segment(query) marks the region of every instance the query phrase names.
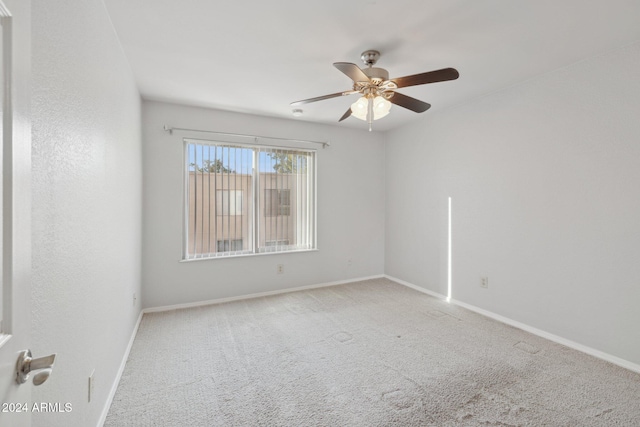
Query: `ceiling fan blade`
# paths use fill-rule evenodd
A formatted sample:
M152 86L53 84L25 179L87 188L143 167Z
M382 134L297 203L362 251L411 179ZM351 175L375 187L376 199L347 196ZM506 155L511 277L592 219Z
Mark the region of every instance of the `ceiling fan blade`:
M356 65L352 63L338 62L333 64L338 70L342 72L355 82L369 82L370 80L368 76Z
M351 108L349 108L339 120L339 122L343 121L344 120L350 116L352 112Z
M313 98L292 102L290 105L295 106L314 102L337 97L343 96L350 95L354 93L357 93L357 91L349 90L350 91L345 91L331 94Z
M398 88L425 84L445 81L454 80L459 77L458 71L453 68L444 68L446 69L437 70L414 75L391 79L389 80L395 82Z
M398 92L394 92L394 95L388 100L392 103L418 113L424 112L429 109L431 105L422 101L416 99L402 94Z

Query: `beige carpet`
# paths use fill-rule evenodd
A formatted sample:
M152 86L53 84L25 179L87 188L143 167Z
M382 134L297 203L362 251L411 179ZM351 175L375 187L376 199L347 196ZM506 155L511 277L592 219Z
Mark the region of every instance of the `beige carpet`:
M581 426L640 426L640 375L383 279L235 302L145 315L104 426Z

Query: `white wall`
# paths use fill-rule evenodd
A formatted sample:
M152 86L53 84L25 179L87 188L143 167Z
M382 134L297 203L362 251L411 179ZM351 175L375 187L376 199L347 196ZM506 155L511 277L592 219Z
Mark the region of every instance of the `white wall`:
M101 0L78 0L68 1L32 0L33 59L33 216L32 351L37 357L57 351L58 355L52 375L44 385L33 388L33 402L68 402L72 404L72 413L33 413L33 426L91 426L97 424L113 383L140 310L140 302L133 306L132 293L140 294L141 208L141 131L140 100L132 75ZM94 368L96 381L93 401L87 404L87 381Z
M143 105L144 210L143 241L143 307L153 307L221 298L384 274L384 148L382 135L364 131L279 119L145 101ZM318 245L319 251L210 260L181 263L183 184L183 133L177 132L171 135L162 130L164 125L205 130L321 141L330 141L331 146L325 149L318 146L318 182L317 186L318 212ZM276 264L285 264L285 275L276 275ZM198 134L202 138L214 138L207 134ZM350 257L353 265L346 266Z
M584 61L427 118L417 124L388 133L386 148L386 273L433 291L446 295L447 197L453 197L453 298L638 364L640 360L638 329L640 322L640 142L640 42L616 51ZM489 276L489 289L480 288L480 276Z

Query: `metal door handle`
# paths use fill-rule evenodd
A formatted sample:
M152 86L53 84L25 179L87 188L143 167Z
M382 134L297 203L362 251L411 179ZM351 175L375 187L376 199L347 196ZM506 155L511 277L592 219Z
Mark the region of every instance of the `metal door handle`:
M29 378L30 373L36 371L41 371L34 375L33 384L37 386L45 382L51 374L56 355L56 353L45 357L34 359L32 358L32 354L30 350L24 350L19 356L17 364L17 376L16 380L18 384L24 384Z

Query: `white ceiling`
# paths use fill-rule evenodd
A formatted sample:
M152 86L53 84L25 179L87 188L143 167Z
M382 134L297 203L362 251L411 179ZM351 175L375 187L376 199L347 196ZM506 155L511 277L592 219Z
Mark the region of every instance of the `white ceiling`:
M388 116L374 123L374 130L388 130L438 110L456 105L578 61L640 40L640 0L296 0L249 1L213 0L104 0L144 98L268 116L292 118L290 102L350 89L351 81L331 65L335 62L352 62L363 67L359 55L366 49L376 49L382 53L377 66L387 69L393 78L448 67L456 68L461 74L458 80L401 89L402 93L433 104L429 111L418 115L395 105ZM305 105L302 120L366 129L366 123L351 117L338 125L337 121L358 97L354 95Z

